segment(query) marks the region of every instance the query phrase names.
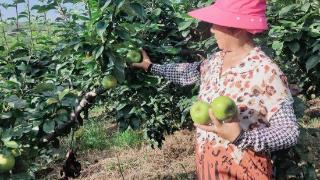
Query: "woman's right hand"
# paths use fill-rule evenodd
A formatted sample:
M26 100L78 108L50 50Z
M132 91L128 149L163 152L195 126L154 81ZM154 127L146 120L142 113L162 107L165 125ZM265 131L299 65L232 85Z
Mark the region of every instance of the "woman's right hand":
M132 63L132 65L130 66L142 69L147 72L149 65L152 64L149 57L146 52L146 51L142 49L141 51L142 55L142 61L139 63Z

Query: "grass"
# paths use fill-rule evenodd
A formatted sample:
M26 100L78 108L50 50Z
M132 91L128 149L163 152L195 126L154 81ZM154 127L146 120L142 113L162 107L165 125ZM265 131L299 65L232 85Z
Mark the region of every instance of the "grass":
M104 121L90 120L92 121L87 121L87 123L82 127L75 132L75 137L79 143L80 147L80 149L95 149L100 150L116 148L120 149L125 148L135 148L139 146L140 146L143 141L143 135L141 132L132 130L130 128L123 132L117 132L110 134L107 129L105 123L107 123L108 122Z
M320 117L314 117L304 116L304 117L298 120L299 124L303 126L301 127L308 128L320 128Z
M135 148L141 145L141 143L143 140L143 135L141 132L132 130L133 129L127 129L127 130L121 133L121 132L116 133L113 137L112 140L112 144L114 147L123 148Z
M87 150L89 149L94 150L94 149L99 150L103 150L117 148L117 149L128 148L133 148L138 147L144 140L142 131L135 131L129 128L123 132L118 132L117 127L118 126L110 127L111 123L112 125L111 121L116 121L105 111L108 111L105 106L97 106L91 110L89 116L90 120L86 120L83 126L78 129L75 133L75 137L80 149Z
M320 118L314 118L310 120L308 124L308 127L311 128L319 128L320 126Z
M84 126L77 131L75 132L75 136L78 140L80 144L80 149L95 149L102 150L108 147L109 145L108 137L107 136L106 131L104 128L99 122L95 121L91 120L93 121L88 121ZM79 132L80 130L80 133L76 133Z

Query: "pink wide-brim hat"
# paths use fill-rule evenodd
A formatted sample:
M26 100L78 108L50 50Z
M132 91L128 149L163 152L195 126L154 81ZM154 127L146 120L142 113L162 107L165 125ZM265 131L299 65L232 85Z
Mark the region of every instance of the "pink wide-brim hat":
M266 14L266 0L217 0L214 4L206 7L194 10L188 13L191 16L202 21L203 21L223 26L244 29L253 34L262 32L268 29Z

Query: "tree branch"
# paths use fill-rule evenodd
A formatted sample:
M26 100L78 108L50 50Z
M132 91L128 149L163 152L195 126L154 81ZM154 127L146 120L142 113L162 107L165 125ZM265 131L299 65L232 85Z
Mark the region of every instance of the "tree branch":
M97 89L89 92L85 94L85 95L82 99L79 104L75 109L70 115L69 119L66 123L56 126L53 133L50 133L41 138L40 142L46 144L50 142L56 138L57 137L70 133L71 129L77 125L83 125L83 120L81 116L81 112L86 111L94 104L96 97L106 92L107 91L103 88L99 88Z

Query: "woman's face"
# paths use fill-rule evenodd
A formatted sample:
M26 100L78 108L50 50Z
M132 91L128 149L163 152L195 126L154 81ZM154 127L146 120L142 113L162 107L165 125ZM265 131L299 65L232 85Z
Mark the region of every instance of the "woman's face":
M210 32L213 33L219 48L222 50L231 50L234 44L239 42L239 39L235 36L234 32L233 32L228 28L223 26L217 25L214 24L210 29Z

